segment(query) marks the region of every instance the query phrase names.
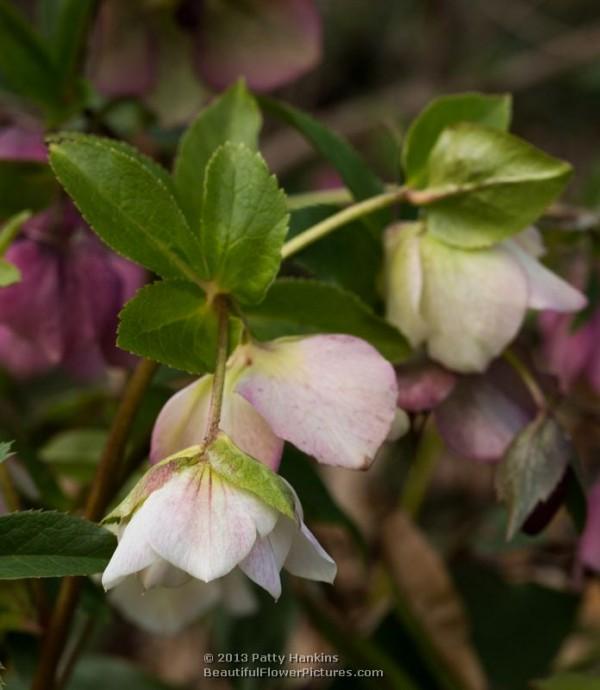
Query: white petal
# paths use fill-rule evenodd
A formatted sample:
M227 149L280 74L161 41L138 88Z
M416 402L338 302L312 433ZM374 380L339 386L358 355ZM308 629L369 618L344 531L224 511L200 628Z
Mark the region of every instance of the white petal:
M206 583L191 578L186 584L179 587L157 587L145 592L137 577L129 576L109 594L110 601L128 621L151 633L165 635L174 635L205 613L218 602L221 595L221 589L218 582Z
M336 563L323 548L303 522L300 528L294 536L291 549L285 562L285 567L290 573L303 578L331 583L334 581L337 571Z
M170 398L159 414L153 431L150 456L152 462L157 462L183 449L202 442L207 428L213 375L206 375L183 389ZM278 467L283 449L283 441L274 434L266 422L246 400L231 390L232 384L226 379L220 427L235 443L241 450L261 461L275 471Z
M152 548L166 560L195 577L204 581L211 581L228 573L250 552L258 536L264 536L272 531L277 519L277 513L250 493L237 488L222 479L206 465L201 468L196 467L177 475L149 497L138 513L146 509L145 517L150 525L149 538Z
M250 579L271 594L272 597L276 600L281 596L281 584L278 565L271 545L268 537L256 540L253 548L245 559L240 562L239 567Z
M102 584L105 590L109 590L119 584L125 577L143 570L161 559L151 547L148 540L148 524L142 512L145 508L145 503L123 529L119 530L121 534L118 545L102 576Z
M486 249L468 250L453 248L426 236L420 241L425 279L422 307L423 313L429 325L428 347L431 357L452 369L464 373L483 371L492 359L496 357L517 334L526 311L528 292L526 277L520 265L504 247L498 246Z
M528 306L534 309L559 311L560 312L570 312L577 311L585 307L587 301L584 295L578 290L549 270L513 241L507 240L503 244L519 262L527 276L529 287L529 295Z
M222 602L227 611L234 615L242 616L251 614L257 611L259 607L257 599L247 579L238 568L217 581L221 588L222 598Z
M511 238L513 242L517 244L532 257L539 258L544 255L546 251L540 231L534 226L530 226Z
M421 313L421 301L423 286L423 276L419 246L422 226L416 223L394 225L387 229L385 237L386 314L388 320L402 331L414 348L427 338L428 327Z
M375 349L363 340L348 335L320 335L303 338L285 338L249 348L251 363L241 375L237 385L238 392L248 400L267 421L277 436L290 442L323 463L354 468L367 468L389 432L395 416L397 389L393 368Z
M175 567L163 559L159 559L150 566L139 573L139 579L144 589L147 590L158 586L169 587L179 587L186 583L190 578L189 574Z

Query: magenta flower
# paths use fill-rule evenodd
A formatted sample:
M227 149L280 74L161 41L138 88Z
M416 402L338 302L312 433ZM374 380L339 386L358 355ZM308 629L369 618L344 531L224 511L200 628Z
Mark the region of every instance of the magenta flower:
M282 338L268 343L250 343L240 347L234 352L229 362L221 427L241 449L274 469L279 465L284 439L323 463L357 469L367 468L390 432L396 415L397 388L393 368L371 345L357 338L345 335L317 335L308 337ZM151 459L157 461L192 444L202 442L207 424L211 376L207 376L185 388L170 399L160 413L153 432Z
M43 373L57 366L62 366L76 376L87 378L100 374L107 365L123 366L131 362L130 357L115 347L117 315L123 304L144 283L144 270L111 253L97 240L71 205L65 202L36 215L25 224L21 237L16 240L6 254L6 259L19 268L22 275L21 282L0 290L0 365L16 377L27 377Z
M144 96L155 90L163 74L173 78L169 65L184 73L181 62L187 52L190 66L194 67L204 81L216 89L223 89L243 75L251 88L260 91L271 90L294 80L316 65L321 56L321 22L313 0L250 0L244 3L224 2L183 2L177 12L178 27L172 17L127 3L110 0L102 4L97 19L90 58L90 74L97 89L109 97L130 96Z
M578 561L581 566L600 574L600 482L597 482L592 488L588 495L588 506L587 521L583 532L580 539L578 551Z

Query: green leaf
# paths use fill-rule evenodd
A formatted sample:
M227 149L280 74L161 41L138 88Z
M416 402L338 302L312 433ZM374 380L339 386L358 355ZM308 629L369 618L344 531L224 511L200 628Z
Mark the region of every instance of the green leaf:
M174 690L174 686L165 683L159 679L151 676L134 664L124 659L102 655L86 655L76 665L72 677L66 686L66 690L105 690L109 688L127 688L127 690Z
M40 22L58 73L62 78L63 82L67 82L74 74L84 43L89 25L96 2L95 0L41 0L39 7Z
M422 203L427 213L428 232L443 242L465 248L474 248L490 246L522 230L532 223L563 190L571 173L571 166L542 152L529 144L505 132L474 124L460 124L448 128L441 134L428 159L426 186L422 193L416 192L413 199L416 204Z
M376 176L349 143L304 112L271 98L261 97L258 102L267 111L296 129L307 139L320 155L324 157L338 172L356 200L362 200L381 193L384 188L382 181Z
M85 481L92 478L105 443L107 434L106 430L90 428L86 429L71 429L62 431L55 435L40 449L39 456L42 461L52 465L65 475Z
M20 282L21 278L21 273L19 268L2 258L0 258L0 287L7 287L13 284Z
M266 504L295 521L294 497L291 490L278 474L274 472L262 463L246 454L236 446L226 435L221 432L205 451L208 461L215 472L232 484L256 495Z
M244 303L259 302L278 272L281 261L281 249L288 227L288 216L285 195L278 187L276 178L271 175L262 157L244 145L228 143L217 149L207 167L205 179L201 226L201 240L207 277L215 282L220 290L231 294Z
M472 122L507 131L510 124L512 100L510 94L494 95L487 95L479 93L464 93L442 96L431 101L412 123L407 132L402 148L402 162L407 182L413 186L418 187L427 163L428 158L442 131L448 126L462 122Z
M13 442L12 441L8 442L0 442L0 464L6 460L14 454L11 449L12 449Z
M239 81L222 94L203 110L181 138L174 168L174 177L179 197L191 227L198 228L201 216L205 171L210 159L218 147L228 141L245 144L252 150L257 149L261 120L260 112L252 95L247 90L243 81Z
M473 639L490 681L490 687L506 690L531 690L530 680L547 674L557 653L572 630L580 603L580 597L571 591L562 591L532 583L514 584L503 580L497 572L487 565L473 563L464 558L456 560L453 576L467 607Z
M0 0L0 69L1 82L15 93L42 108L51 116L57 112L60 90L60 81L49 53L39 36L34 32L24 16L5 0Z
M111 533L96 524L70 514L51 511L23 511L0 516L0 579L15 579L37 577L58 577L74 575L88 575L99 572L107 565L116 545L116 539Z
M383 356L395 363L406 359L410 354L410 348L400 332L377 315L355 295L333 285L312 280L284 278L275 282L261 304L244 310L253 334L261 340L270 340L280 336L322 333L344 333L365 339L378 349Z
M600 678L576 673L572 673L564 672L546 679L532 682L532 688L535 690L600 690Z
M26 209L33 211L40 210L50 205L59 192L59 188L49 166L43 163L5 160L0 162L0 219L4 219Z
M497 471L496 480L497 491L507 504L509 513L508 538L512 538L540 502L547 500L562 479L571 461L574 451L570 442L563 431L554 419L541 414L515 437Z
M176 278L185 277L193 281L203 277L197 272L201 264L200 245L197 238L191 231L176 201L169 175L155 163L125 144L93 136L68 133L51 137L49 146L51 165L57 177L90 225L106 243L116 251L165 277Z
M363 537L355 522L342 510L331 495L320 475L315 462L311 461L306 455L289 444L286 444L281 466L279 472L294 488L298 493L303 509L306 521L313 522L338 525L347 529L361 549L366 549L366 545Z
M213 369L217 344L217 316L207 303L204 291L194 284L183 281L169 280L146 285L125 306L121 312L117 343L119 347L137 355L144 356L172 367L193 373L203 373ZM231 343L237 340L240 326L238 320L231 320Z

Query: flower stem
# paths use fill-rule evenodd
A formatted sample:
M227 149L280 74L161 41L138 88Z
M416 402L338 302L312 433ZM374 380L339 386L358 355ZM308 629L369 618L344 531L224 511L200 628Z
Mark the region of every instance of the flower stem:
M157 367L157 363L143 359L137 366L127 383L105 445L85 508L85 517L95 522L101 518L112 496L114 478L120 462L137 412ZM82 578L68 577L62 580L56 603L43 638L39 663L30 690L54 690L56 672L67 639L79 596Z
M217 295L214 299L213 303L218 319L218 328L216 362L212 385L208 424L203 446L209 445L218 433L221 416L229 343L229 311L227 299L224 295Z
M398 187L391 191L380 194L345 208L322 221L289 240L282 246L282 258L286 259L316 241L324 237L333 231L353 221L404 200L407 196L407 187Z
M541 412L549 406L545 395L542 389L529 369L526 365L516 354L513 350L506 350L502 355L507 362L517 373L528 390L533 400Z

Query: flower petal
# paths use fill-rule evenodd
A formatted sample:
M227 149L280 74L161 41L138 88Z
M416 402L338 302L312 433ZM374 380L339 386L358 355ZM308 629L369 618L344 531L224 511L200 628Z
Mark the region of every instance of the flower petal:
M588 495L588 509L586 525L580 539L578 554L578 561L585 567L596 572L600 573L600 481L593 486Z
M534 309L547 309L562 312L570 312L577 311L585 307L587 301L584 295L578 290L549 270L523 249L515 242L508 240L502 244L519 262L526 274L529 287L529 293L528 306Z
M193 576L206 582L225 575L249 554L258 537L266 536L274 527L278 517L275 511L248 492L234 487L205 465L185 470L174 476L160 489L151 494L132 519L141 518L149 525L149 540L152 547L161 557Z
M178 392L168 401L159 414L153 431L150 456L152 462L156 462L182 449L202 442L207 429L212 375L207 375ZM283 450L283 441L275 435L264 419L259 414L245 399L231 390L231 386L226 383L220 427L242 451L259 460L275 471L279 464Z
M423 226L419 223L406 223L392 226L387 229L385 235L385 248L386 304L386 318L400 329L408 339L413 347L420 345L427 337L428 327L421 313L421 302L423 286L423 274L419 246Z
M148 540L148 533L152 526L146 519L146 513L142 512L143 507L136 513L122 531L118 545L102 575L102 584L105 590L113 589L128 576L141 571L161 559L151 547Z
M484 462L495 462L501 458L517 433L531 421L535 411L530 401L522 401L518 382L514 381L509 372L502 368L501 376L506 377L507 390L503 390L491 374L463 377L446 400L434 410L437 428L448 447L459 456Z
M0 129L0 160L5 161L28 161L44 163L47 161L47 151L44 142L43 132L40 130L33 130L25 129L21 127L14 126Z
M437 364L428 360L422 360L417 362L413 362L397 367L398 399L398 407L411 412L419 412L433 409L448 397L456 382L456 376Z
M316 65L321 55L321 22L313 0L251 0L242 7L235 3L205 3L197 46L197 63L200 74L212 86L218 89L224 88L241 76L245 77L252 89L262 91L273 89L295 79Z
M331 583L334 581L337 571L337 567L334 561L319 543L310 530L302 523L299 531L295 533L291 548L284 565L285 569L292 574L303 578Z
M240 375L236 389L265 419L278 437L285 439L323 463L354 468L367 468L388 434L395 416L397 391L394 370L371 345L355 337L344 335L320 335L304 338L284 338L265 344L248 346L249 365Z
M279 572L281 566L278 567L273 549L268 537L257 539L252 549L246 558L240 562L239 567L250 579L271 594L274 599L278 600L281 594L281 582Z
M175 635L215 605L220 599L220 587L218 582L205 583L193 578L180 587L158 587L145 591L137 576L129 576L109 593L109 600L128 621L151 633L162 635Z
M431 357L451 369L465 373L483 371L492 359L497 356L514 337L518 331L525 314L528 296L527 280L521 266L506 249L500 246L477 250L467 250L450 247L425 235L421 241L421 254L425 279L422 303L422 313L429 326L428 347Z
M228 612L234 615L241 616L252 614L258 610L258 601L247 579L240 570L236 568L218 581L221 587L223 605Z

